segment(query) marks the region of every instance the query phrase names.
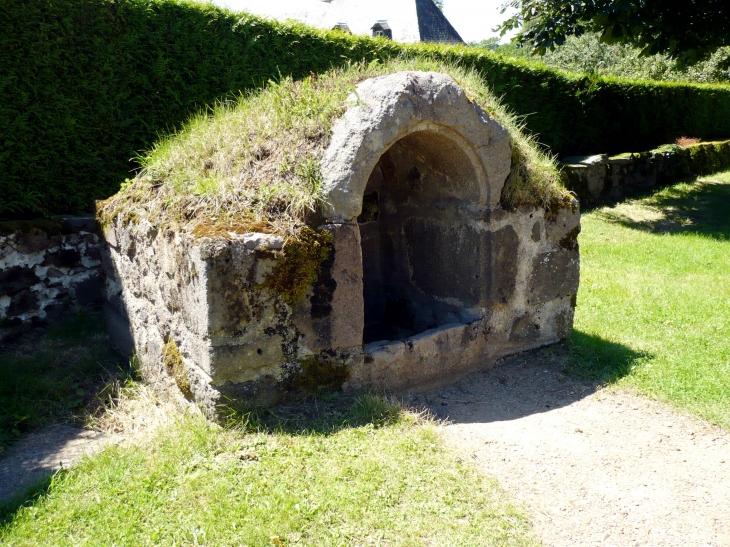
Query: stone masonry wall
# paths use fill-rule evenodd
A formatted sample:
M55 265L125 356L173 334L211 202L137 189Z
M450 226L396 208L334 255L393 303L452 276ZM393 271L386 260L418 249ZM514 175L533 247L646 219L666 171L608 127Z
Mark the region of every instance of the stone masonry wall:
M495 208L484 219L491 235L492 257L485 306L479 319L442 326L402 340L369 343L364 346L362 354L351 358L351 373L345 388L356 389L365 387L404 393L453 383L467 373L493 365L499 358L563 340L570 336L579 282L579 255L577 238L580 231L580 215L576 201L573 207L561 209L556 213L524 206L513 212Z
M406 71L362 81L348 102L348 110L333 126L331 140L321 162L324 197L322 225L288 240L256 233L202 236L193 226L179 228L124 213L104 223L107 315L111 338L128 353L136 352L144 375L216 415L224 407L249 407L296 399L318 391L371 389L404 393L450 383L475 370L493 365L500 357L562 340L570 335L579 282L579 205L576 199L556 211L524 206L512 212L501 208L500 195L511 169L512 153L508 131L469 97L449 75Z
M103 281L101 270L100 239L96 232L94 217L69 217L57 220L6 222L0 224L0 342L33 325L45 323L81 309L100 305Z
M566 186L577 195L583 204L595 203L604 199L620 199L641 190L673 183L680 179L692 176L710 174L730 167L730 141L692 144L686 147L670 145L646 152L628 153L612 156L601 154L590 156L565 157L562 162Z
M324 227L333 234L333 252L315 284L300 302L291 305L267 285L267 279L283 259L281 239L261 233L197 239L184 232L164 233L146 222L124 224L120 221L106 228L106 316L112 340L128 354L136 353L146 379L176 391L215 415L222 405L237 406L271 405L324 387L344 390L367 388L402 393L450 383L472 371L492 364L500 357L567 338L570 334L579 280L578 232L580 215L576 204L553 213L528 207L511 212L496 208L484 217L484 228L489 231L494 266L489 268L489 289L479 318L445 325L399 340L363 344L362 264L359 250L360 236L356 225L335 224Z

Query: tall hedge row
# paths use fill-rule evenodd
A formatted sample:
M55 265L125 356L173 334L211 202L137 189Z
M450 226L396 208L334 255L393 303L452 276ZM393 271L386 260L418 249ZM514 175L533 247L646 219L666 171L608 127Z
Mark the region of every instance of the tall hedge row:
M351 61L372 60L405 53L415 53L463 63L480 70L496 92L517 112L524 115L528 130L539 134L541 142L559 154L643 150L682 135L707 139L730 137L730 87L622 81L564 74L533 63L504 59L490 53L465 47L400 44L272 22L202 4L169 0L2 0L0 8L0 216L41 212L46 214L90 211L92 200L110 196L135 166L133 156L148 147L160 134L177 128L190 114L212 103L287 75L299 77Z

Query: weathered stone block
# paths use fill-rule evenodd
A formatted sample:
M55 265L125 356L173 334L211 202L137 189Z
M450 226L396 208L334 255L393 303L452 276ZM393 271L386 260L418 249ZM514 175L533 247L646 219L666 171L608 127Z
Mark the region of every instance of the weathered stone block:
M491 279L490 302L504 304L509 302L515 291L517 280L517 270L519 266L519 238L514 226L509 225L494 232L491 239L491 261L489 273Z
M572 207L566 207L561 209L557 212L556 217L553 221L546 224L546 236L553 242L568 250L573 250L577 248L577 239L580 232L580 214L577 201L576 200Z
M43 263L43 265L50 266L54 266L60 268L72 268L81 261L81 254L79 250L75 248L66 248L54 251L47 254Z
M315 354L330 348L347 348L362 345L363 319L363 295L362 276L363 269L360 249L361 239L357 226L329 224L323 227L332 235L332 248L327 258L321 265L321 271L318 279L308 292L306 298L297 305L293 318L294 325L300 333L302 343Z
M469 225L461 225L436 219L413 217L407 220L403 226L408 261L413 273L412 278L415 286L425 292L441 298L454 298L469 308L480 302L483 283L478 279L479 267L486 251L484 239L479 231Z
M9 307L6 313L9 317L31 314L34 312L38 311L39 301L37 294L29 291L19 291L12 299Z
M532 272L528 286L528 303L539 304L552 300L569 298L577 293L579 282L579 256L577 251L561 250L556 250L539 254L533 259Z
M30 267L14 266L0 271L0 293L11 296L26 290L40 282L40 278L36 274L34 268Z
M100 274L96 272L86 279L80 282L73 287L74 297L80 306L89 306L102 303L103 280Z
M524 315L524 316L516 318L513 323L509 338L510 341L515 342L533 342L539 339L540 335L540 326L539 324L532 315Z

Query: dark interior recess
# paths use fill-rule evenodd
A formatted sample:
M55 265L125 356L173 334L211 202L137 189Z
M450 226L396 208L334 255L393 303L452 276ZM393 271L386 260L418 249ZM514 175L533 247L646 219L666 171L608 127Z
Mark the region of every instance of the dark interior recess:
M402 339L445 324L465 322L470 319L468 309L478 304L481 298L480 269L485 262L482 258L488 247L488 236L478 230L468 221L475 217L478 198L477 178L470 159L457 143L437 132L419 131L401 139L383 154L370 176L364 195L362 212L358 219L362 242L364 299L365 315L364 342Z

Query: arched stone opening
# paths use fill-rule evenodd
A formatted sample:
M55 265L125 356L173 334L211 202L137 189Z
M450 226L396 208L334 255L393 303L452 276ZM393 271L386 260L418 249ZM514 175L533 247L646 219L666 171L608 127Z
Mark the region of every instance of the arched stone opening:
M482 234L474 222L480 189L479 175L468 148L447 130L427 129L411 133L397 141L383 153L370 175L364 192L362 212L358 218L361 239L363 266L364 342L402 339L429 329L470 320L468 309L478 304L481 297L480 267L485 249Z

